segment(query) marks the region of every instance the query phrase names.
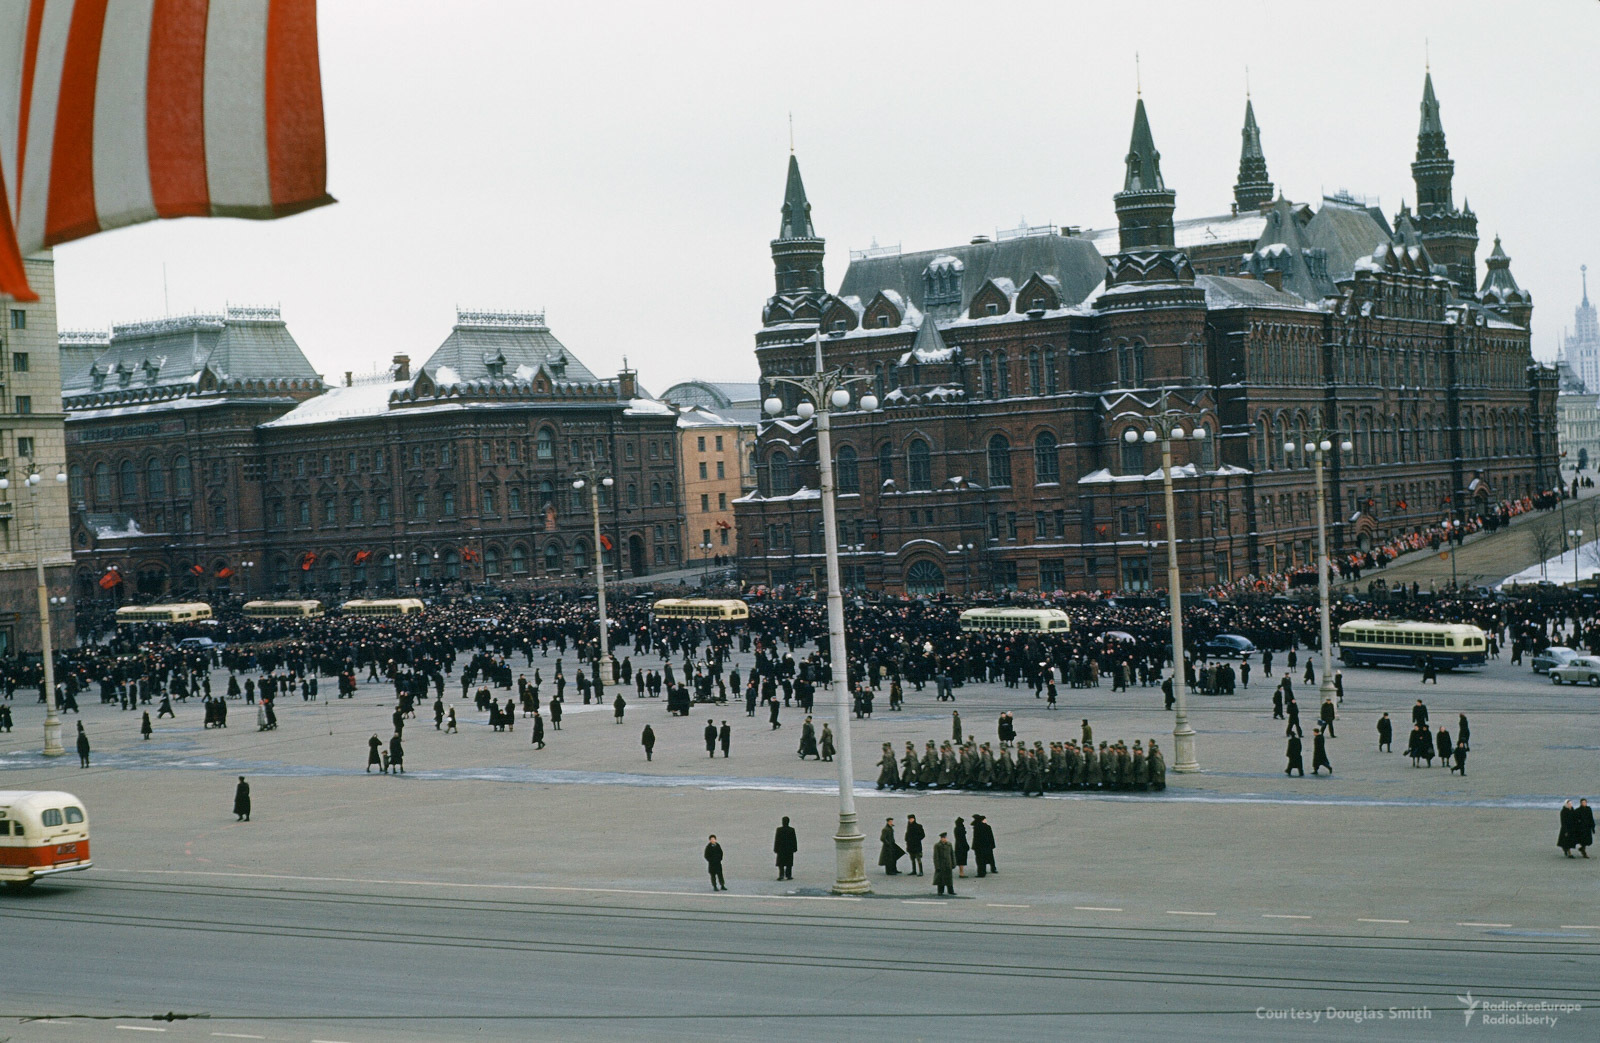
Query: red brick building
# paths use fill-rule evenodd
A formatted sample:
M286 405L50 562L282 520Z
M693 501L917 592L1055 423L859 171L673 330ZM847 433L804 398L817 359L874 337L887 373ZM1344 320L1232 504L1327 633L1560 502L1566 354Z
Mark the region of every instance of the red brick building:
M937 251L856 253L836 293L825 289L822 252L796 161L791 157L780 235L771 245L777 282L755 341L764 384L793 410L794 390L770 378L811 371L819 331L827 364L871 377L885 407L834 416L844 576L848 584L920 592L987 588L1146 589L1160 569L1166 530L1157 450L1122 437L1160 409L1180 409L1212 437L1175 444L1176 532L1187 585L1201 586L1287 570L1310 562L1314 547L1314 487L1308 455L1282 448L1325 430L1355 450L1327 468L1331 544L1351 548L1553 486L1556 478L1555 370L1533 363L1529 346L1531 297L1517 286L1497 240L1482 293L1477 290L1475 217L1451 202L1452 171L1430 77L1425 84L1415 174L1420 206L1393 219L1342 194L1314 208L1275 196L1249 104L1232 213L1174 221L1175 191L1166 187L1142 99L1137 104L1115 232L1023 228ZM738 502L743 577L752 582L816 581L822 553L813 425L792 414L763 422L757 453L758 491Z

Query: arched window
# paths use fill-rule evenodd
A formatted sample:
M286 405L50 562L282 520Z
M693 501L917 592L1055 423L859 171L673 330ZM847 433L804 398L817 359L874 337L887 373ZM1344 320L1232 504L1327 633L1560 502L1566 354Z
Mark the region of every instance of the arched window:
M574 567L581 570L589 568L589 548L587 542L582 540L577 540L574 546Z
M1045 347L1043 355L1045 394L1053 395L1058 393L1057 357L1054 347Z
M1259 417L1255 427L1255 467L1260 470L1270 470L1272 465L1271 440L1270 422L1264 414Z
M790 463L787 455L780 451L772 453L769 459L769 479L772 495L777 496L789 495L793 490L791 484Z
M560 573L562 566L562 552L558 543L552 541L545 544L544 553L544 567L546 572L552 574Z
M1057 443L1054 434L1045 430L1036 436L1034 450L1035 481L1039 483L1055 483L1059 481L1059 460Z
M638 505L638 493L637 486L634 482L629 482L626 487L626 506L630 508L636 508Z
M95 489L96 499L102 507L112 500L112 484L110 470L108 464L102 461L96 464L94 469Z
M458 551L452 549L445 552L442 556L442 562L444 577L447 581L454 581L460 578L461 557Z
M166 490L165 472L159 459L153 457L146 463L146 491L152 497L164 495Z
M539 484L538 490L539 498L539 506L541 511L553 503L554 497L554 488L553 483L549 480L542 480Z
M892 445L887 442L880 446L878 457L879 483L881 488L883 483L894 480L894 450Z
M120 465L119 472L119 493L121 498L125 500L137 498L138 494L136 468L131 460L123 460Z
M982 358L981 367L983 397L994 398L997 394L996 374L993 355L985 354Z
M69 496L75 502L81 502L84 498L84 478L82 466L75 463L68 468L69 480Z
M500 555L497 549L490 547L483 550L483 570L486 578L500 576Z
M1206 431L1206 437L1200 440L1200 465L1203 470L1211 471L1216 469L1216 443L1214 431L1207 425L1203 425L1200 429Z
M520 543L512 546L510 557L512 575L521 575L526 573L528 569L527 554L526 548Z
M1011 396L1011 388L1010 373L1007 356L1002 352L996 355L996 364L999 387L999 396L1003 398Z
M1118 349L1118 381L1120 386L1127 387L1141 386L1144 381L1144 360L1143 343L1135 342L1121 342Z
M859 494L859 471L857 454L853 447L846 445L838 450L835 472L836 491L841 494Z
M190 493L192 486L189 460L187 456L180 454L174 458L172 466L175 492L181 495Z
M1010 443L1004 435L996 433L989 439L987 448L988 482L989 486L1007 486L1011 485Z
M1038 349L1031 349L1028 356L1028 363L1029 383L1028 392L1031 396L1040 394L1043 386L1040 355Z
M651 482L650 495L651 504L657 506L661 504L661 487L659 482Z
M932 488L930 451L928 443L919 437L909 443L907 451L908 473L908 487L913 490L928 490Z
M536 436L536 457L540 460L554 460L554 431L548 427L540 427Z
M331 587L338 587L342 581L342 567L338 558L330 556L323 559L326 584Z

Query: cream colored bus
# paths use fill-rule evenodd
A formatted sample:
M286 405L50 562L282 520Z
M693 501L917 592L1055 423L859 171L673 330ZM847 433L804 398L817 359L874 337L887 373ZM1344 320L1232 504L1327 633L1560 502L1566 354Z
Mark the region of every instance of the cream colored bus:
M213 619L212 607L208 604L195 602L148 605L125 606L116 610L115 616L117 625L172 624Z
M670 598L656 601L653 606L653 611L657 618L668 619L692 619L716 621L740 621L749 619L749 611L746 602L736 599L717 600L713 599L684 599Z
M341 610L344 614L356 616L396 617L423 613L424 605L420 599L412 598L394 598L392 599L353 599L342 603Z
M325 609L321 601L315 600L258 600L247 602L242 609L243 617L255 619L286 618L316 618L325 616Z

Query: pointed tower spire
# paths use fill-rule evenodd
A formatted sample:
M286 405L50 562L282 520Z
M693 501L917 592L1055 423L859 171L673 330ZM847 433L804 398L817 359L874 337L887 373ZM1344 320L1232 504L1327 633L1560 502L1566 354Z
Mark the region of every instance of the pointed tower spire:
M1234 213L1255 211L1275 197L1274 187L1268 174L1260 139L1260 132L1253 110L1253 105L1248 96L1242 133L1242 146L1238 176L1234 189Z
M1143 248L1171 247L1174 242L1173 215L1176 194L1164 185L1160 170L1160 155L1155 147L1144 104L1141 96L1136 102L1130 146L1127 156L1124 189L1114 196L1119 223L1121 249L1125 252Z
M797 158L791 150L788 169L779 240L816 238L810 215L810 205L806 196Z
M1585 264L1580 266L1582 281L1582 307L1586 308L1591 307L1587 293L1587 265Z
M1478 242L1476 220L1469 207L1458 209L1453 202L1453 180L1454 164L1450 157L1440 114L1440 106L1429 70L1425 75L1416 156L1411 166L1418 196L1417 221L1423 243L1432 259L1446 267L1449 277L1466 297L1476 293L1477 279L1475 253Z
M1531 320L1532 298L1530 293L1520 288L1510 271L1511 259L1503 250L1498 234L1490 255L1486 259L1487 272L1480 297L1483 304L1514 323L1526 327Z
M823 264L826 241L817 236L811 220L810 209L796 156L790 152L779 236L770 243L775 277L775 294L767 303L763 319L768 325L820 318L820 300L825 295Z

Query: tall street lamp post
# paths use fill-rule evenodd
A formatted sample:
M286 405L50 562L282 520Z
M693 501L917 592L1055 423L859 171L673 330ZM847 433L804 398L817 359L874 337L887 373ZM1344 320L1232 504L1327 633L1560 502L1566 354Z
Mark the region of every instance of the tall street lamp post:
M1174 733L1174 771L1186 773L1200 771L1196 756L1195 733L1188 721L1187 710L1188 689L1184 656L1182 607L1176 538L1176 518L1172 480L1171 441L1191 437L1199 441L1208 437L1207 427L1192 422L1192 436L1181 424L1196 419L1188 414L1163 408L1162 412L1145 418L1150 426L1141 431L1130 427L1124 434L1125 441L1131 444L1141 440L1147 443L1160 442L1166 527L1169 607L1173 664L1172 677L1176 711Z
M61 724L58 717L54 684L53 653L50 618L51 599L48 593L43 565L44 534L39 522L38 507L38 487L43 479L35 469L22 481L29 493L29 501L35 541L35 566L42 666L42 686L46 699L47 711L44 726L44 740L43 755L49 757L61 756L64 752L60 739ZM10 488L10 479L0 478L0 492ZM56 475L57 484L65 484L68 476L62 471Z
M602 475L599 467L592 466L588 469L577 472L571 487L578 491L589 485L593 528L593 543L597 597L599 644L599 661L595 672L596 692L601 693L604 683L614 683L616 679L610 664L608 617L604 572L604 550L601 542L600 519L600 489L610 489L615 483L611 475Z
M1567 531L1571 541L1574 560L1573 568L1574 572L1574 583L1575 587L1580 581L1579 576L1579 551L1581 547L1584 530L1579 528Z
M853 772L850 721L851 708L841 586L830 426L831 411L850 406L850 385L867 381L867 376L846 376L841 369L824 370L820 330L815 337L815 372L808 377L777 377L773 380L797 387L807 398L797 405L795 412L802 419L816 418L821 501L826 567L829 643L839 740L836 760L839 784L839 827L835 837L836 875L834 894L862 894L871 891L865 873L862 835L858 826L853 794ZM769 415L780 415L785 405L776 394L765 401L764 407ZM859 408L869 412L878 409L877 396L867 393L859 397Z
M1304 451L1313 457L1316 489L1316 520L1319 546L1318 579L1320 610L1320 632L1322 657L1322 675L1320 690L1323 702L1334 700L1337 694L1333 678L1331 647L1330 576L1330 563L1327 546L1326 503L1324 474L1325 454L1331 453L1334 444L1330 435L1324 432L1302 446ZM1354 447L1348 439L1338 445L1341 452L1348 453ZM1292 454L1296 448L1293 442L1285 442L1285 454Z

